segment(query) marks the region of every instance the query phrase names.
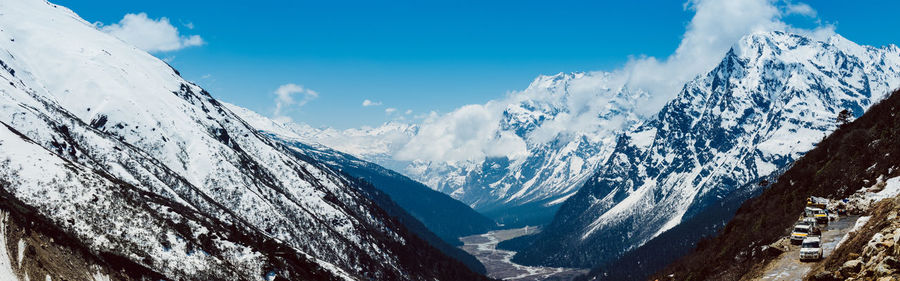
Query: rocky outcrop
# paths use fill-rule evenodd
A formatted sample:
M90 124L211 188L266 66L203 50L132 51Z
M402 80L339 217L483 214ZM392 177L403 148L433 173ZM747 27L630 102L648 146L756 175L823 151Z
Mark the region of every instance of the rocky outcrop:
M165 277L122 256L111 253L98 253L80 245L77 239L63 231L46 218L40 215L33 209L10 197L5 192L0 192L0 280L114 280L119 281L142 280L157 280Z

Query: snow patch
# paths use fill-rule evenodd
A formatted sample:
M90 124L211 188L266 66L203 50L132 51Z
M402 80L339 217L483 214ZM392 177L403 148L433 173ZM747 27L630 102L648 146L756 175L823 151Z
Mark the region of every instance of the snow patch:
M880 191L867 193L866 198L875 202L888 198L892 198L900 194L900 177L895 177L886 180L885 183L884 189Z
M630 134L631 144L643 150L648 149L652 145L654 140L656 136L657 128L653 128L651 129L642 131Z
M7 248L7 244L6 237L7 233L8 213L2 212L0 215L0 280L9 281L14 281L19 280L13 268L11 263L12 259L9 254Z

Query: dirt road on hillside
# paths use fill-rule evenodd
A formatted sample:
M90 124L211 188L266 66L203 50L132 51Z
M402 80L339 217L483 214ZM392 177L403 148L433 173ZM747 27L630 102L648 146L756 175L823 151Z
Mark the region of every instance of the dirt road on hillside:
M767 265L760 276L751 280L777 281L796 280L801 280L811 268L817 264L817 262L801 262L799 259L799 245L790 245L790 251L781 254L778 258ZM842 217L830 223L822 233L822 243L824 255L827 258L835 248L840 240L853 228L858 216L851 216L849 217Z

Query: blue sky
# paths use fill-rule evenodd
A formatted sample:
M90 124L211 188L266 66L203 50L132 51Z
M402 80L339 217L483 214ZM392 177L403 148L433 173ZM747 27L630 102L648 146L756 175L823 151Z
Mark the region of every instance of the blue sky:
M501 97L509 91L524 89L537 75L576 71L611 70L620 67L632 56L644 55L665 58L677 48L693 12L680 1L388 1L381 3L370 1L161 1L57 0L58 4L71 8L88 21L114 25L127 13L145 13L153 20L164 16L184 35L200 35L205 45L154 54L168 59L185 77L202 85L219 98L271 116L275 108L275 92L281 85L293 83L315 91L319 95L302 106L294 105L284 113L294 120L317 126L344 128L366 125L375 126L413 110L406 118L431 111L447 112L465 104L480 103ZM858 43L873 45L900 43L900 19L894 15L900 5L897 1L860 1L813 0L804 2L816 10L816 18L789 15L783 21L802 28L823 23L834 24L838 33ZM364 99L380 102L380 106L362 107ZM398 109L390 115L384 111L388 107Z

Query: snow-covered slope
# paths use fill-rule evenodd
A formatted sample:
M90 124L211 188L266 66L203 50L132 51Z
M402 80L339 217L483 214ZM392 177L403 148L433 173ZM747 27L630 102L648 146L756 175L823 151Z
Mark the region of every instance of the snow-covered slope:
M665 106L655 117L628 131L618 139L615 150L594 176L572 197L563 204L553 222L530 249L520 253L515 259L526 263L565 266L591 266L615 257L689 218L733 192L735 188L787 165L810 149L836 127L835 118L841 110L847 109L857 116L900 84L900 50L895 46L876 48L857 45L837 35L825 41L817 41L801 36L777 32L749 34L737 43L714 70L687 83L679 95Z
M368 196L378 205L412 232L446 254L464 263L477 272L485 272L484 266L473 256L456 247L462 245L459 237L485 233L497 227L496 223L449 196L428 187L396 172L345 153L317 144L307 144L302 141L303 137L296 134L283 123L272 120L247 109L223 102L226 107L263 133L280 142L292 150L309 157L333 169L368 182L386 195L380 196L376 194ZM388 198L384 200L377 200L382 197Z
M884 180L900 176L900 136L900 91L894 91L886 98L868 108L865 114L847 124L841 126L794 163L757 197L746 200L719 234L695 245L680 258L664 268L648 270L656 273L645 279L664 279L668 276L685 279L689 276L703 276L709 280L724 280L749 279L753 276L759 276L759 271L782 252L773 247L797 221L797 216L805 209L808 196L824 197L831 200L830 208L842 208L850 214L867 214L872 216L867 222L856 222L855 234L829 241L840 244L832 252L802 279L811 280L854 280L864 275L876 279L882 277L878 271L869 271L877 265L882 269L889 268L879 257L896 257L898 253L884 254L877 249L864 249L869 245L888 250L897 250L877 243L869 244L871 238L898 232L884 227L896 227L900 220L896 219L900 198L887 199L873 205L867 204L869 199L884 199L880 195L890 196L895 191L888 187L896 180ZM841 270L842 265L857 258L865 260L863 270ZM853 225L853 217L840 220ZM886 193L874 195L879 190Z
M0 164L2 188L102 257L119 257L171 279L230 280L257 280L267 276L291 279L311 279L450 280L480 278L413 236L363 195L364 184L306 158L300 157L250 127L202 89L182 79L175 70L162 61L96 29L68 9L40 0L0 1Z

